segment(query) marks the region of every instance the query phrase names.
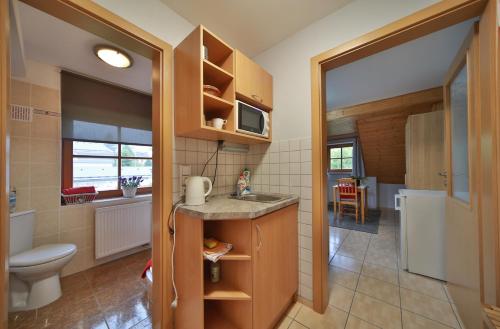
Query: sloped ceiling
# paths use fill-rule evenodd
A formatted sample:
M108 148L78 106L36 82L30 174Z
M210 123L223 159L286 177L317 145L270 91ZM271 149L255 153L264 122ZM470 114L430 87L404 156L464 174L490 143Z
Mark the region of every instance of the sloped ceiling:
M100 60L93 54L93 47L98 44L114 45L111 42L87 32L21 2L16 2L18 6L22 39L25 57L30 60L52 65L57 67L79 73L146 93L151 93L152 69L152 64L151 60L135 53L126 50L133 59L135 64L130 68L126 69L113 68Z
M254 56L267 49L317 20L330 14L346 4L352 0L259 0L214 0L210 1L190 0L160 0L168 6L196 26L201 24L220 37L233 47L241 50L249 56Z
M461 23L376 54L327 72L326 77L327 107L329 111L339 108L405 94L416 91L442 86L445 74L472 26L474 19Z

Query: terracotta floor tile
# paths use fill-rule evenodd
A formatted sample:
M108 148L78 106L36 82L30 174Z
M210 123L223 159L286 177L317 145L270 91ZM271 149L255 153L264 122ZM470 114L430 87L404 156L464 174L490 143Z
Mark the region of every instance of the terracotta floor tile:
M129 328L147 318L150 316L149 304L146 297L143 295L134 297L123 303L110 309L105 312L105 316L107 324L110 329L114 329Z
M385 329L401 329L401 309L399 308L363 294L356 292L351 309L351 314L369 323Z
M404 309L455 328L459 328L459 326L450 303L403 288L401 288L401 307Z
M315 312L308 307L304 306L300 310L294 320L307 327L313 329L344 329L347 319L347 313L338 309L328 306L324 314L320 314Z

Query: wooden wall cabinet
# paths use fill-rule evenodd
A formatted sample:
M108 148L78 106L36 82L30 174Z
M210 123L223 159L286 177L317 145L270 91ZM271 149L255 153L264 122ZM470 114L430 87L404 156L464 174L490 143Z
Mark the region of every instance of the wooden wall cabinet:
M444 112L441 110L409 116L406 125L405 137L406 153L406 184L408 189L443 190L446 188L445 179L442 175L445 169L444 156Z
M235 64L235 50L219 38L202 26L198 26L195 30L182 41L174 50L174 98L175 132L176 136L180 136L212 140L225 140L238 143L250 144L259 143L271 143L271 137L267 138L240 133L236 131L236 116L235 101L236 97L235 82L236 69ZM267 94L270 88L265 88L266 94L260 91L264 86L252 87L253 81L248 86L258 90L259 99L265 100L266 110L271 110L272 104L272 77L255 63L242 73L263 76L267 74L270 78L266 78L266 83L270 84L271 94ZM207 121L215 118L221 118L228 121L224 129L217 129L207 125ZM204 91L204 85L216 86L221 92L220 97L212 95ZM209 54L207 59L204 55L204 46ZM256 78L255 83L260 82L262 78ZM255 101L251 104L255 105Z
M237 50L235 50L236 89L237 98L263 109L270 110L273 108L273 77L259 65Z
M205 220L182 213L178 213L176 223L177 234L175 260L175 278L179 295L178 306L176 310L176 328L221 328L244 329L272 329L282 317L291 303L295 300L298 287L298 205L295 204L256 219ZM212 283L209 278L210 261L203 259L203 237L214 237L221 241L233 243L233 250L221 259L221 280L217 283Z

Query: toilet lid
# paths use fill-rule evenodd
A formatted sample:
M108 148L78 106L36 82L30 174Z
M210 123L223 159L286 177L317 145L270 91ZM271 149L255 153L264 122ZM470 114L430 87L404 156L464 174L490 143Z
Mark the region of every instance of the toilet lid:
M12 267L22 267L38 265L53 261L64 257L71 254L76 250L76 246L73 244L46 244L48 245L43 245L30 250L25 251L10 257L9 260L9 265Z

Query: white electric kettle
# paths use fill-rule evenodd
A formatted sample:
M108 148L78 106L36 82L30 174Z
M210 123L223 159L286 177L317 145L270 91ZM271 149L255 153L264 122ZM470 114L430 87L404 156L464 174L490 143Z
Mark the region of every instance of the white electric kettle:
M194 206L197 205L203 205L205 202L205 197L211 193L212 189L212 183L210 179L206 177L198 176L191 176L186 179L186 191L185 204ZM207 192L205 190L205 182L207 182L209 187Z

